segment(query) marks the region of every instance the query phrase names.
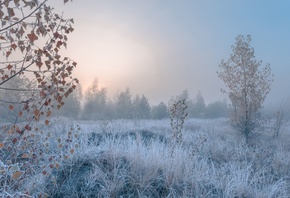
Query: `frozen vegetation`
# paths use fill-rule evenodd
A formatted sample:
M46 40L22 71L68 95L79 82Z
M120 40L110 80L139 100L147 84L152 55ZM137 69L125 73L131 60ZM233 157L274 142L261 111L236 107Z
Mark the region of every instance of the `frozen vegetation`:
M91 121L71 121L66 119L54 118L49 126L39 126L40 133L35 133L33 147L37 162L29 162L32 166L20 177L10 183L5 183L8 188L2 196L12 195L21 196L16 192L28 192L32 196L43 195L47 194L51 197L262 197L288 197L290 190L289 186L290 150L289 127L286 128L279 138L273 139L273 131L270 124L263 128L260 133L256 133L252 136L248 145L243 141L243 137L234 132L226 119L215 119L211 120L193 119L185 120L182 139L182 143L172 142L172 130L170 126L170 120L123 120ZM27 163L24 158L19 158L17 162L12 162L18 164L17 168L22 169ZM4 181L2 177L2 187Z
M228 96L225 100L206 103L200 91L192 98L187 90L169 100L168 104L161 102L152 106L145 94L132 96L129 88L119 92L113 98L109 97L107 88L100 86L97 79L83 92L78 79L72 74L78 63L60 52L67 47L69 35L74 31L74 20L56 13L54 7L49 5L47 0L13 0L0 0L0 49L1 53L0 72L0 198L35 197L169 197L261 197L289 197L290 191L290 129L288 125L290 100L281 101L280 107L277 98L274 107L269 109L261 116L263 104L270 91L274 76L268 63L263 66L262 61L256 60L251 35L238 35L231 47L232 51L228 59L222 59L218 67L217 75L223 82L222 92ZM92 51L97 54L84 53L80 56L88 54L94 58L106 57L109 62L100 61L102 66L113 66L108 77L117 78L116 74L128 78L128 74L133 75L134 83L141 82L143 91L157 93L157 88L168 90L157 95L164 94L186 84L191 89L206 86L212 92L214 87L209 88L208 84L216 84L210 71L199 73L197 65L207 66L216 64L215 58L220 55L204 54L199 56L186 55L186 46L200 51L199 46L194 44L181 27L178 31L186 43L178 42L169 34L170 41L151 37L133 36L134 43L143 46L141 38L147 40L145 48L156 45L148 57L148 64L142 60L141 69L134 53L127 58L120 55L126 63L114 58L114 52L107 49L110 44L102 34L98 35L106 47L108 56L99 55L97 50ZM208 43L222 44L218 50L222 53L227 42L223 33L222 39L212 37ZM174 40L179 45L164 51L162 41L170 43ZM146 71L143 75L143 66L154 66L154 75ZM162 16L168 22L171 18L158 11L155 17ZM138 15L132 17L136 23L145 28L143 21L138 22ZM106 28L111 31L112 35L122 33L113 28ZM81 68L93 74L82 62ZM214 46L203 47L214 53ZM143 83L139 80L139 73L145 77ZM124 69L113 69L123 65L129 65ZM270 116L268 122L264 121L266 113ZM172 12L178 20L182 15ZM162 28L163 21L156 29L167 30ZM117 39L111 49L118 47ZM279 56L279 60L282 51L275 50ZM143 55L141 51L135 50L138 55ZM91 58L81 57L94 63ZM97 69L98 75L106 76ZM126 78L125 83L130 85L130 80ZM201 43L208 39L200 37ZM133 64L138 71L134 74ZM159 80L150 79L155 75ZM62 0L65 5L70 0ZM118 17L117 25L123 17ZM84 39L74 39L85 43ZM275 79L283 79L283 74ZM180 56L182 53L191 59ZM152 6L158 9L164 6ZM98 14L98 23L102 15ZM214 62L203 62L210 59ZM196 35L188 34L196 39ZM112 27L102 23L106 27ZM88 43L95 47L94 43ZM83 74L85 78L91 78Z

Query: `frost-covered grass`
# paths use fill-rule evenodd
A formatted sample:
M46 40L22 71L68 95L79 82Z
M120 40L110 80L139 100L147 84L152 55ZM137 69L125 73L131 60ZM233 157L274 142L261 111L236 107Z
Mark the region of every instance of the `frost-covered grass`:
M209 120L193 120L185 120L183 132L183 143L174 145L171 140L171 130L169 120L155 121L143 120L139 121L119 120L92 122L79 122L81 130L70 145L78 145L67 159L58 160L59 168L52 168L49 174L45 175L41 172L30 175L23 189L34 193L46 193L51 197L262 197L288 197L290 193L290 145L289 141L290 131L286 132L278 139L272 139L270 131L252 137L252 141L247 146L240 136L231 129L225 119ZM56 140L50 139L50 152L60 155L57 139L61 135L58 130L60 126L64 131L65 126L70 126L70 121L64 126L64 121L56 122L48 130ZM71 147L63 148L62 152L70 153Z

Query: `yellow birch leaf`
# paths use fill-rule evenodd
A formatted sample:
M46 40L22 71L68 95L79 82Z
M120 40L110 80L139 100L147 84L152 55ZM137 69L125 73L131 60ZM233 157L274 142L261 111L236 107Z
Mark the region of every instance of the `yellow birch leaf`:
M18 179L23 175L23 172L21 171L17 171L12 174L12 178L13 180Z

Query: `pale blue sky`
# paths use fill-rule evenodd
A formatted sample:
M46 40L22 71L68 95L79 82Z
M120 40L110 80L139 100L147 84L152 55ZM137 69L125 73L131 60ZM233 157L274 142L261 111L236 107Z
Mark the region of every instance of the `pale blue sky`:
M263 61L263 65L270 63L275 79L268 101L276 103L290 96L290 1L248 0L135 0L74 0L72 4L68 4L64 7L55 0L50 0L59 10L63 10L66 16L75 18L75 31L70 37L68 49L65 53L78 62L78 68L76 73L84 87L88 86L96 76L99 80L100 84L108 88L111 95L126 88L130 87L132 93L145 94L153 104L162 100L166 102L172 96L180 93L187 88L193 98L200 89L207 102L225 98L219 91L223 84L217 77L216 72L221 59L227 59L231 51L231 46L235 41L235 37L240 34L247 35L252 35L252 45L255 49L256 58Z

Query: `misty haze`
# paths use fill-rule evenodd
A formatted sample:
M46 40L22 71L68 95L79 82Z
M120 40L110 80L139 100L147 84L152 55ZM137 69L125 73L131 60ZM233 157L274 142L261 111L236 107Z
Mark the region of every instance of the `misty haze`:
M289 13L290 3L269 1L199 1L149 0L145 1L119 0L104 1L98 0L75 1L63 0L0 0L0 191L0 196L4 198L19 197L184 197L274 197L290 197L290 94L289 89L290 39Z

